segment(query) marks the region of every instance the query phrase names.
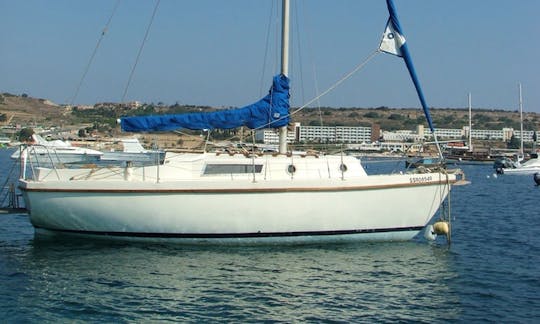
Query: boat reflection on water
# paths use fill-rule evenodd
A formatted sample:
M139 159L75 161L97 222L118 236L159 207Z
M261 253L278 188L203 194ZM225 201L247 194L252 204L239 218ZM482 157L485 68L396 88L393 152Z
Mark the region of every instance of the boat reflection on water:
M30 292L44 305L30 310L32 318L54 319L54 314L44 311L60 304L69 306L62 311L73 314L82 311L92 311L94 318L118 319L127 314L131 320L177 321L184 319L211 319L224 318L246 320L256 314L259 320L274 320L293 319L304 321L334 320L349 321L360 318L377 321L394 319L411 320L422 318L456 320L460 311L460 304L449 285L453 271L449 265L453 255L446 245L421 244L414 242L393 243L293 246L204 246L132 244L73 240L51 241L36 236L27 259L31 272L17 293ZM445 313L438 313L444 307Z

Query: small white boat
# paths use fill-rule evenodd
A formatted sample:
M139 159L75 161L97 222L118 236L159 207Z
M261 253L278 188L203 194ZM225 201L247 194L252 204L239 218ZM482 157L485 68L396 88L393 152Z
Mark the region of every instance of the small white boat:
M510 175L514 174L518 175L523 174L534 174L540 171L540 160L537 152L535 151L531 153L531 158L528 160L522 163L524 159L523 130L523 111L522 88L521 83L518 84L519 96L520 126L520 151L517 157L513 160L509 158L503 158L497 161L494 165L494 169L496 169L496 172L500 174L506 174ZM534 141L536 142L536 138Z
M11 155L11 159L20 159L22 156L28 159L30 163L41 166L50 166L54 164L85 163L92 163L98 161L103 154L102 152L86 148L73 146L69 143L60 140L48 141L39 135L35 134L32 135L33 143L27 146L22 146Z
M339 242L356 240L377 241L408 240L418 235L433 219L459 177L449 170L441 169L424 173L413 172L377 175L368 175L357 158L343 154L332 155L299 153L287 149L286 134L291 115L289 111L288 42L289 0L283 0L282 64L280 74L276 75L268 95L254 104L241 108L205 113L127 117L121 119L122 130L130 132L161 131L180 128L201 129L248 127L252 129L278 128L280 135L279 151L267 154L222 152L186 153L167 152L163 165L134 166L70 169L34 168L28 177L23 174L20 185L32 223L38 233L82 236L95 238L141 240L170 240L192 243L327 242ZM400 28L392 1L386 0L390 16L379 50L403 57L416 88L432 132L434 128Z
M540 172L540 160L537 155L536 156L528 160L523 163L518 162L514 162L513 167L504 168L500 169L500 173L508 175L532 174Z

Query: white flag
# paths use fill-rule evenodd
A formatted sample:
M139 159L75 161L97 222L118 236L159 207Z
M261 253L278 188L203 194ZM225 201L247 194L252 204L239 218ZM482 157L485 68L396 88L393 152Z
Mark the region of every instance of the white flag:
M396 31L393 25L391 20L389 20L384 33L380 44L379 49L384 52L399 56L402 56L401 50L401 46L406 42L405 38Z

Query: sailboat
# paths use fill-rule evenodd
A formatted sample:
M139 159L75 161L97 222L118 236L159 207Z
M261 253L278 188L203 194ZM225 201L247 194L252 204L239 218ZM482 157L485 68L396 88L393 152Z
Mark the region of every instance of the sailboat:
M192 243L226 243L382 241L409 240L419 235L436 218L437 212L461 176L448 170L369 175L355 157L345 155L299 154L287 148L286 133L290 118L289 105L288 48L289 0L282 0L282 58L280 74L275 75L268 95L257 102L242 108L205 113L127 117L120 118L121 129L129 132L174 130L179 128L198 129L229 129L239 127L279 129L280 137L279 153L263 154L248 151L241 154L214 152L192 153L167 151L163 165L68 169L32 168L34 172L21 178L19 187L23 194L36 233L47 235L71 235L97 238L139 240L165 240ZM430 128L434 129L392 1L387 0L389 17L379 50L403 57L416 88ZM438 213L440 219L448 221L444 213Z
M471 93L468 93L467 100L468 98L469 122L467 134L468 144L465 146L455 146L450 148L445 156L446 162L449 163L461 164L476 165L489 163L493 163L497 157L492 154L490 149L479 150L475 150L473 146L472 139L472 99Z
M524 162L524 157L523 114L523 109L522 88L521 83L518 84L519 96L520 126L520 151L518 155L515 160L509 159L509 158L502 160L497 161L494 165L496 172L500 174L516 175L533 174L540 173L540 159L536 151L531 153L531 158Z

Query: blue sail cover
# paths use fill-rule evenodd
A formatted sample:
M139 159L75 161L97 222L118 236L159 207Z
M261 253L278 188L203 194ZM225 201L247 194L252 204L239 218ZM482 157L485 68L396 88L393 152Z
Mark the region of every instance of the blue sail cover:
M380 49L385 52L403 57L412 80L414 84L427 121L431 131L434 132L434 128L431 116L419 81L402 31L397 15L395 7L392 0L386 0L387 5L390 17L389 18L386 29L381 42Z
M259 128L277 128L288 125L289 121L289 79L284 75L280 74L273 77L273 84L268 95L255 103L241 108L224 110L206 113L194 113L125 117L121 118L120 123L123 131L132 132L157 131L168 131L183 128L194 130L230 129L245 126L252 129Z

